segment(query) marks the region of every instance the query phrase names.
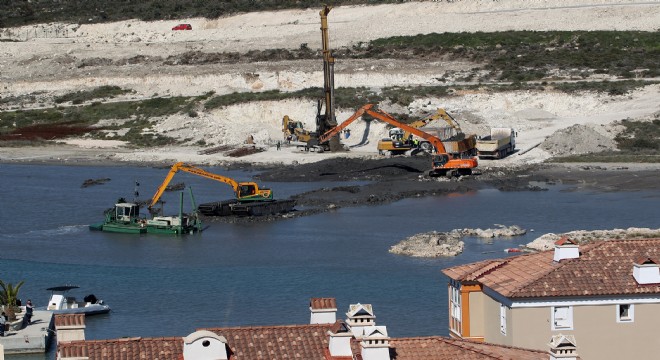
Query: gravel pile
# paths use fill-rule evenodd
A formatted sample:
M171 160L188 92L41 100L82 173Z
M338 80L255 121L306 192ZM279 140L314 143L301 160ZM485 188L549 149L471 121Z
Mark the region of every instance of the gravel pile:
M580 154L593 153L616 149L616 142L612 139L602 134L594 128L594 125L585 125L578 124L562 129L557 131L547 138L539 147L547 151L552 155L557 156L576 155Z

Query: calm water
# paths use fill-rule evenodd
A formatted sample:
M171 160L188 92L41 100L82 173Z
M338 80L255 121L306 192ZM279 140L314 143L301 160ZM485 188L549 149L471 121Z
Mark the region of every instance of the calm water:
M309 319L308 301L310 297L336 297L338 304L338 317L343 317L350 303L372 303L379 325L387 325L391 336L447 335L446 279L440 272L441 268L488 258L508 256L503 249L526 243L546 232L625 227L658 227L660 191L623 193L574 192L567 188L554 187L544 192L502 192L491 190L433 198L403 200L386 206L346 208L324 214L270 223L242 224L211 223L203 233L184 237L123 235L89 231L87 225L102 220L102 212L122 196L132 199L135 179L140 182L140 199L149 198L167 173L166 169L126 167L83 167L0 165L0 184L2 203L0 210L0 278L7 282L26 281L20 296L44 307L49 296L48 287L66 284L79 284L78 298L93 293L107 302L113 309L109 315L87 318L87 339L117 338L127 336L184 336L202 327L307 323ZM408 236L421 232L468 227L489 228L495 224L518 225L535 231L521 237L490 241L467 239L465 253L455 258L417 259L389 254L387 248ZM198 203L233 197L229 187L181 172L172 181L192 186ZM330 183L267 183L279 198L320 187L339 185ZM178 203L177 193L165 193L166 213L175 213ZM81 189L83 181L92 178L111 178L106 184ZM250 178L250 173L209 169L244 181ZM16 359L45 359L40 355Z

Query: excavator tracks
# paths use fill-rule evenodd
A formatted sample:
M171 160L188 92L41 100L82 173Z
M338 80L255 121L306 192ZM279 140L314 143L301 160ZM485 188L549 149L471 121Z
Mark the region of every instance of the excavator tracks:
M241 202L233 200L229 200L200 204L198 207L199 212L206 216L262 216L286 213L293 211L295 204L295 200L288 199L286 200L279 200L252 202Z

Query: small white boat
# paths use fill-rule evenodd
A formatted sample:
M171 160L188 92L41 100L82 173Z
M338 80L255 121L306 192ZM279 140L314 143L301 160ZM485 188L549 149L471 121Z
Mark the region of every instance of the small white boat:
M81 314L90 315L107 313L110 311L110 307L103 302L103 300L97 299L95 295L91 294L86 296L82 301L77 301L74 297L66 296L69 290L80 288L78 286L69 285L59 286L46 289L51 291L51 296L46 309L56 314Z

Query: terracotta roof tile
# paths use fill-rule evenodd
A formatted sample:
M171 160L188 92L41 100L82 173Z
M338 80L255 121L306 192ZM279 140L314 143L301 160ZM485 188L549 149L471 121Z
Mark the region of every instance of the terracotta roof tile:
M476 281L493 290L509 298L530 298L564 296L579 296L641 294L660 294L660 285L638 285L632 275L634 259L660 257L660 239L640 239L638 240L616 240L602 241L580 246L580 258L563 260L558 263L553 261L554 250L496 260L491 260L444 269L443 273L454 280L463 281Z
M178 360L183 351L183 341L181 337L156 338L138 338L140 337L111 340L97 340L77 341L58 344L58 351L62 357L80 357L85 356L92 360L136 360L140 359L161 360Z
M310 303L310 308L314 310L332 309L336 309L337 307L335 298L311 298Z
M393 338L389 340L390 348L390 356L392 360L484 360L505 359L509 360L513 359L520 360L548 360L548 353L545 351L531 350L513 347L436 336L429 337L399 338ZM362 360L361 349L358 341L354 339L351 344L352 349L356 360Z
M328 347L328 337L326 333L334 324L313 324L308 325L267 326L215 328L204 329L225 337L232 352L231 360L252 360L265 359L269 360L292 359L324 360L324 349Z

